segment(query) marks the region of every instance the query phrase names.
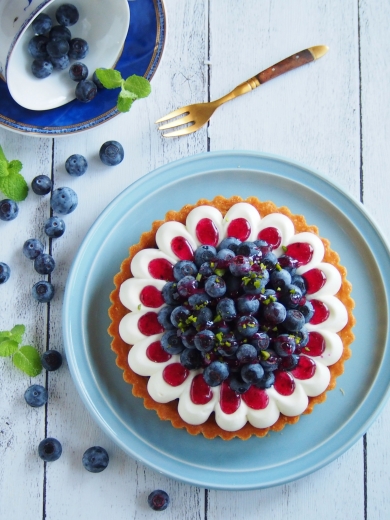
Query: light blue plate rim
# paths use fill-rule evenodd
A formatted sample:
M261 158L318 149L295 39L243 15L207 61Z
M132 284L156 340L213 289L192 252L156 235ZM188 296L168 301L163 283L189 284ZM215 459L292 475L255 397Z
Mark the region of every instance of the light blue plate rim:
M83 401L92 416L102 428L126 453L155 470L178 480L201 487L230 490L259 489L283 484L302 477L326 465L350 448L367 430L381 411L389 396L389 374L390 353L388 346L388 300L390 285L390 258L388 245L377 225L364 206L322 175L300 163L278 156L250 151L225 151L206 153L179 160L156 169L128 187L107 207L93 225L85 238L71 267L65 293L63 311L63 333L67 359L74 382ZM115 366L115 356L110 357L110 338L105 331L108 323L109 292L113 289L112 278L127 253L128 246L137 242L140 232L149 229L152 221L163 217L168 209L178 209L201 198L211 199L217 195L246 197L254 194L261 200L273 200L278 206L287 205L293 213L304 214L308 223L318 225L322 236L328 237L348 271L348 279L352 282L357 322L354 330L356 339L352 346L353 356L345 363L345 373L337 380L337 388L328 394L325 403L315 407L313 414L301 417L298 423L259 439L223 441L219 439L207 440L200 436L190 436L186 431L175 429L169 423L159 420L154 412L145 410L140 399L133 397L128 390L129 386L121 382L121 371ZM373 282L376 286L376 296L367 292ZM128 238L123 240L124 230L128 230ZM364 351L369 343L370 356ZM97 322L93 321L97 311Z

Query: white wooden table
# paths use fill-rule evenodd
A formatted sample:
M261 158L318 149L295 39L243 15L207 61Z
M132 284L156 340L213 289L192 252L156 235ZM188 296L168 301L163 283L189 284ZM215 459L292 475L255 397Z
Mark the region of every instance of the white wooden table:
M134 104L130 114L124 114L95 129L64 138L32 138L0 128L0 142L9 159L18 158L24 163L23 173L29 183L38 173L52 176L55 186L71 186L79 195L79 208L66 217L67 230L62 238L46 243L58 264L51 277L58 292L49 307L32 301L29 290L39 278L21 252L24 240L34 236L44 240L43 224L50 214L49 197L39 197L31 193L21 205L18 218L11 222L0 222L0 260L10 264L13 276L0 289L0 330L7 330L17 323L26 324L26 341L38 347L41 353L50 347L63 351L61 323L62 299L69 267L89 227L111 200L130 184L157 167L177 159L210 150L251 149L289 157L323 173L366 206L390 240L390 220L388 216L390 145L390 40L388 36L390 17L390 0L165 0L168 23L164 55L152 81L153 95ZM176 519L330 519L390 519L389 469L390 465L389 404L364 437L338 459L317 472L292 483L265 490L238 492L206 490L179 483L138 464L114 445L89 416L78 395L65 362L61 370L30 379L11 365L10 359L0 359L0 518L6 520L121 519L162 517ZM154 121L169 111L185 104L217 98L257 72L298 51L316 44L327 44L331 51L322 59L270 82L253 92L219 108L208 127L183 138L165 140L155 128ZM94 444L104 446L110 454L110 467L96 476L85 471L80 462L83 451ZM127 154L122 164L114 168L103 167L96 155L102 143L110 139L121 141ZM56 436L63 444L63 455L56 463L45 464L37 457L37 446L44 436ZM23 393L32 382L48 385L49 401L47 408L32 409L24 403ZM69 177L64 168L65 159L74 152L87 156L90 166L87 174L79 178ZM155 488L165 489L171 497L171 506L162 514L148 508L146 497Z

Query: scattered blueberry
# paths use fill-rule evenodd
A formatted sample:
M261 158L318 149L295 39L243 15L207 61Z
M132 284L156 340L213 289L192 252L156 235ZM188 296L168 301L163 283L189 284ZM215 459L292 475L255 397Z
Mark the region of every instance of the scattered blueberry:
M96 96L97 92L97 88L95 84L90 80L85 79L80 81L77 85L75 91L75 95L78 100L82 102L87 103L91 101Z
M31 259L31 260L36 258L41 254L42 254L44 250L44 246L40 240L36 239L30 239L26 240L23 246L23 253L26 258Z
M38 452L39 456L43 461L47 462L51 462L55 461L59 459L62 453L62 445L57 439L49 437L41 441L38 447Z
M38 35L43 35L47 33L51 30L52 26L52 20L50 16L44 13L40 13L32 22L31 25L34 32Z
M83 455L82 460L83 465L85 469L93 473L98 473L104 470L108 465L109 461L109 457L107 452L104 448L97 446L88 448Z
M53 58L60 58L66 55L68 55L69 49L69 44L67 40L63 39L60 39L56 40L49 40L49 41L46 46L46 50L48 55Z
M104 143L101 147L99 152L99 156L102 162L106 165L113 166L121 163L124 157L124 150L122 146L119 142L111 140Z
M46 222L44 228L44 230L47 236L51 238L56 238L60 237L64 234L65 230L65 224L64 220L56 216L52 217L50 217Z
M34 263L34 269L40 274L45 275L50 273L54 270L55 266L55 262L53 257L49 254L45 253L41 254L35 258Z
M53 350L46 350L41 357L42 367L48 371L55 371L57 370L61 367L62 363L62 357L61 353L57 351L52 349Z
M43 280L38 282L33 286L32 291L32 295L38 302L42 303L46 303L50 301L54 296L54 288L52 284Z
M67 187L62 187L53 191L50 204L53 211L62 215L68 214L72 212L76 209L78 202L78 198L76 193L71 188Z
M89 50L89 48L88 44L84 39L78 38L74 38L70 40L69 45L69 58L76 60L84 59L87 54Z
M53 65L53 69L58 70L64 70L69 67L69 63L70 63L68 55L65 55L58 58L50 57L50 61Z
M0 262L0 284L7 282L10 276L11 271L9 266L5 263L4 262Z
M165 510L168 506L170 502L170 500L169 496L165 491L161 490L156 490L152 492L151 492L148 497L148 504L153 510L157 511L161 511Z
M77 23L79 17L79 13L77 8L72 4L62 4L57 10L55 14L58 23L63 26L71 26Z
M67 40L69 42L71 39L71 34L70 30L66 27L61 25L56 25L54 26L53 26L49 33L49 38L50 40L63 39Z
M32 407L40 407L44 405L48 400L48 394L46 388L37 384L32 385L25 391L24 396L26 403Z
M46 47L49 40L46 36L41 35L37 35L32 38L29 42L28 47L28 51L33 58L38 59L42 59L47 58L48 54L47 53Z
M74 62L69 69L69 75L72 80L78 82L82 80L85 80L88 76L88 72L89 72L87 67L84 63L78 62ZM94 82L95 86L97 85Z
M52 186L52 182L51 180L48 176L44 175L38 175L33 179L31 183L31 187L34 193L38 195L46 195L51 192Z
M73 154L66 160L65 164L65 168L68 174L75 176L82 176L86 172L88 167L88 163L86 159L83 155L77 154Z
M53 64L47 59L35 59L32 63L31 68L33 75L39 79L43 79L47 77L52 73L53 69Z
M4 199L0 201L0 220L6 221L10 221L15 219L17 217L19 210L18 204L14 200L8 199Z

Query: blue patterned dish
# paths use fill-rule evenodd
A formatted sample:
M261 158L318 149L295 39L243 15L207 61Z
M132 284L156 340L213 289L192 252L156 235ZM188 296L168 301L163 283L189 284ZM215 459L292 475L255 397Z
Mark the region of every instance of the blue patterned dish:
M379 230L362 205L320 174L290 160L254 152L231 151L201 154L166 165L150 173L130 186L109 205L89 231L75 259L69 275L64 301L63 330L68 363L76 386L87 408L100 426L126 453L161 473L194 485L228 490L253 489L279 485L304 476L328 464L358 441L375 419L387 400L390 390L389 308L390 282L390 256L388 247ZM114 289L113 280L131 244L137 243L142 232L151 228L152 221L163 218L168 209L177 210L202 198L212 199L215 195L248 197L255 194L260 200L271 200L278 206L287 205L294 214L304 214L308 223L317 225L321 236L328 238L348 272L348 279L352 283L356 322L352 356L345 364L345 373L337 379L337 388L327 394L327 400L314 408L313 414L302 416L297 424L289 425L281 432L272 432L264 438L224 441L220 439L208 440L201 435L191 436L184 430L173 428L170 422L159 420L155 412L144 408L143 401L132 395L130 386L123 381L122 372L116 365L107 330L108 324L109 293Z
M11 130L24 134L39 136L56 136L67 135L92 128L107 121L118 114L116 107L117 90L105 90L99 93L98 98L90 103L84 104L76 100L54 109L45 111L35 111L26 109L17 104L12 98L4 81L0 80L0 125ZM164 46L166 30L166 21L163 0L129 0L130 14L131 18L129 31L124 46L122 54L116 66L125 78L132 74L141 75L150 80L153 76L157 68L161 58Z

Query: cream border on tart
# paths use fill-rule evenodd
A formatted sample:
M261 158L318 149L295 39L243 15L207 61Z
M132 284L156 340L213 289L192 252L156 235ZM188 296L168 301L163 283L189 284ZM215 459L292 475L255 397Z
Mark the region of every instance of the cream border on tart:
M351 286L346 279L346 269L340 265L338 254L331 250L328 241L319 237L317 227L307 225L303 216L293 214L285 207L278 208L271 202L261 202L253 196L244 201L239 197L226 198L216 197L213 201L201 200L194 206L187 205L178 212L169 211L164 221L154 221L151 231L142 234L140 242L130 248L130 256L122 263L121 270L114 279L116 288L111 295L112 305L109 312L112 322L108 331L113 338L112 349L117 353L117 365L124 370L124 379L133 386L133 394L143 398L146 408L155 409L161 419L170 420L175 427L184 428L191 434L201 433L208 438L219 436L226 440L236 437L246 439L252 435L263 436L270 430L281 430L285 424L296 422L302 413L311 413L315 404L326 399L326 391L334 388L337 376L343 372L344 361L350 356L349 346L353 339L353 301L350 296ZM307 277L308 283L315 273L322 275L324 282L301 299L300 304L307 300L314 305L316 317L303 326L311 338L310 347L297 347L294 355L300 363L289 370L287 365L277 370L275 382L268 389L254 384L242 393L233 392L228 381L232 374L237 372L237 360L231 362L229 379L215 386L206 385L202 374L205 366L190 370L180 370L180 354L169 354L161 348L161 337L166 331L159 326L156 315L167 305L160 294L166 282L152 276L162 276L150 269L159 258L166 265L175 264L185 257L190 259L191 251L203 244L218 246L225 236L239 236L246 241L253 241L266 236L273 241L272 252L278 257L305 249L311 252L296 269L296 274ZM210 353L214 360L227 361L215 347ZM259 311L254 316L258 316L259 332L264 330L264 321ZM296 334L277 325L279 334ZM175 330L180 335L187 326L181 322ZM260 307L268 304L262 296L258 296ZM144 329L149 319L157 328ZM261 259L255 258L261 267L255 266L258 271L264 269ZM263 362L268 350L259 353L259 359ZM249 343L249 339L238 334L241 343ZM198 277L199 283L198 292L203 285L202 276ZM201 399L193 398L199 388ZM213 320L218 314L213 310ZM322 346L318 351L318 339Z

